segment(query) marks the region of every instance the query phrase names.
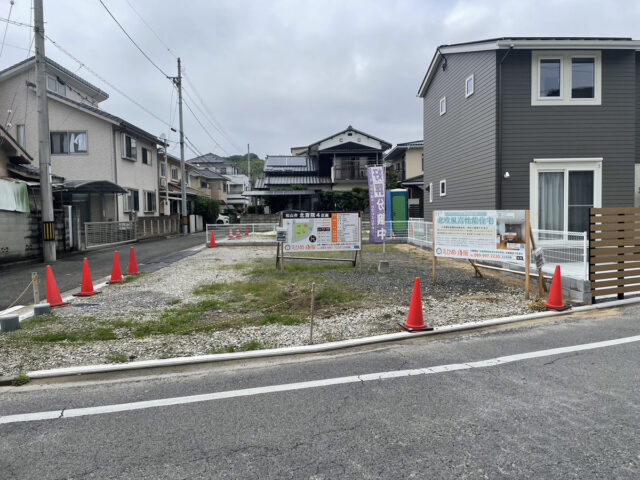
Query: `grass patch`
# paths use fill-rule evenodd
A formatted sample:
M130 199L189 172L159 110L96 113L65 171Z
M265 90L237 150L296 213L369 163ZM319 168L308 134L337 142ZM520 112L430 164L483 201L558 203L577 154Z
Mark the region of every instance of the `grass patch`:
M544 298L537 298L529 303L529 309L535 312L539 312L546 311L547 309Z
M121 353L111 353L106 356L107 363L127 363L129 359L128 355Z
M301 323L302 319L298 316L286 314L276 313L270 313L263 316L262 320L258 321L258 325L268 325L272 324L291 325L297 325Z
M231 345L231 346L216 347L212 348L211 353L213 354L228 353L232 353L236 351L235 347Z
M26 375L22 374L17 376L12 380L12 386L21 386L26 384L30 382L31 378Z
M262 344L258 341L254 340L251 341L246 343L241 346L239 350L242 351L249 351L258 350L263 348Z
M149 274L145 273L139 273L141 274L133 275L127 275L124 279L124 284L128 284L133 283L147 276Z
M47 326L55 324L59 322L59 318L52 314L48 314L50 315L35 316L22 322L19 327L23 330L31 330L35 329L39 327Z
M45 331L40 333L20 333L11 337L11 342L22 343L60 343L64 342L71 343L82 343L98 341L107 341L116 339L116 336L112 328L101 327L93 329L87 329L72 331L55 331L49 332Z
M175 305L181 304L181 300L177 299L174 299L170 301L169 300L168 305L174 306Z

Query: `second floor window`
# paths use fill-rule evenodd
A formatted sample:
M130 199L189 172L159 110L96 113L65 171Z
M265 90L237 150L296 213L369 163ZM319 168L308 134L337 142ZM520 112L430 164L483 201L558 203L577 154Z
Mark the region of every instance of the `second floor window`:
M178 167L172 166L171 169L171 180L176 181L180 180L179 179L179 171Z
M446 97L442 97L444 98L440 99L439 106L439 112L441 116L445 114L446 112Z
M166 178L166 174L167 172L166 167L167 167L166 163L162 162L164 163L160 163L160 175L162 178Z
M123 149L122 156L125 158L136 161L137 157L137 144L136 139L128 135L123 134L122 139L123 137Z
M48 75L47 78L47 89L53 92L61 95L66 96L66 88L65 84L61 82L54 76Z
M142 163L148 165L152 165L151 153L150 149L142 148Z
M87 132L50 132L50 144L51 154L66 154L87 153L88 151Z

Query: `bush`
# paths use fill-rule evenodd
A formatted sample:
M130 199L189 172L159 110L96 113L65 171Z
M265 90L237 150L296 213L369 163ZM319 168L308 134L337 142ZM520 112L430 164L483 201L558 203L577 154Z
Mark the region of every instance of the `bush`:
M264 207L263 205L259 205L255 206L251 205L253 206L249 206L247 210L248 214L263 214L264 212Z
M220 212L220 207L219 203L215 200L202 197L197 197L195 202L194 209L194 213L197 215L201 215L205 224L215 224Z

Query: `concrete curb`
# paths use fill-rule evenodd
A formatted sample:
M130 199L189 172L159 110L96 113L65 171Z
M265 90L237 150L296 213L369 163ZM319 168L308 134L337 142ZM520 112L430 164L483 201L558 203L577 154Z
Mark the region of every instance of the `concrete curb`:
M560 312L551 311L507 317L447 326L437 327L432 331L413 333L401 332L321 344L278 348L244 352L214 354L198 356L141 361L122 364L104 364L33 371L26 374L33 379L39 379L88 374L117 372L162 367L167 367L236 360L274 357L290 355L316 353L368 345L447 333L465 331L538 319L567 315L640 303L640 297L598 304L576 307L571 310Z

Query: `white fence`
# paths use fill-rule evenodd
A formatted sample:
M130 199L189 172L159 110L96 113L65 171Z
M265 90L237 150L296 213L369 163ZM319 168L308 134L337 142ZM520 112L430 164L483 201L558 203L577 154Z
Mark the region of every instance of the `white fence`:
M123 222L85 222L84 227L85 249L97 248L109 245L132 242L136 241L136 222L129 221Z
M279 223L255 223L253 224L206 224L206 242L209 247L212 231L215 235L216 243L220 242L224 243L238 241L251 241L256 242L267 241L271 241L275 242L276 238L276 229Z

